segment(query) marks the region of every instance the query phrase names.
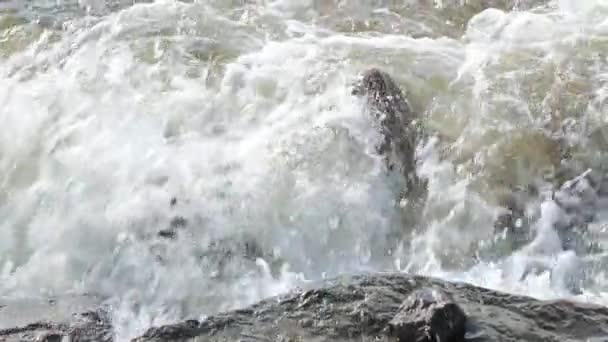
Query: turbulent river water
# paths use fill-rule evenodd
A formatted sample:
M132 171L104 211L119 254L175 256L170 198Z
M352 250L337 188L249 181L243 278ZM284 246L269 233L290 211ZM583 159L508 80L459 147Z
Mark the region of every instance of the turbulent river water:
M11 298L95 294L110 303L118 341L139 335L150 326L240 307L308 282L350 272L395 270L464 281L498 290L543 298L569 298L608 305L607 211L599 204L583 238L597 246L592 253L566 250L551 241L558 211L542 190L529 201L535 236L531 243L515 249L497 240L492 222L501 210L495 195L503 189L553 177L565 159L539 132L549 132L570 148L568 157L582 172L589 168L601 174L608 166L608 9L606 0L514 1L311 0L202 0L198 1L1 0L0 9L0 297ZM379 137L361 102L351 95L351 85L363 70L377 66L389 73L401 84L430 137L419 148L418 172L428 179L429 196L419 226L403 229L396 202L400 179L387 173L373 146ZM243 239L255 239L256 258L212 257L208 252L216 242ZM178 218L188 224L171 239L157 235ZM526 271L538 264L544 265L535 272Z

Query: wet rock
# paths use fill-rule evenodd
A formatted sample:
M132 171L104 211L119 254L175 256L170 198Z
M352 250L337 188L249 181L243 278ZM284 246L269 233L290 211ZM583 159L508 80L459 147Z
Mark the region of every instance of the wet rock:
M415 335L406 341L460 341L465 332L468 340L479 342L501 341L512 342L604 341L608 335L608 308L571 301L540 301L527 297L507 294L462 283L452 283L432 278L396 273L382 273L345 276L314 284L281 296L269 298L251 306L236 310L212 315L202 321L192 320L150 328L134 342L194 341L270 341L389 341ZM64 304L77 299L61 298L54 304L46 304L32 313L27 313L32 303L16 299L10 303L0 300L0 342L14 342L53 341L57 340L110 342L113 338L107 311L100 307L81 310L81 305ZM5 316L21 313L23 320L13 322L16 327L6 326L12 321ZM74 310L72 314L56 312L58 307Z
M535 222L526 214L525 206L531 204L538 206L544 201L552 201L559 210L555 213L557 217L552 218L552 227L559 237L562 249L573 251L580 255L601 252L600 248L588 231L588 226L596 220L596 213L606 209L601 192L601 186L597 179L596 172L590 169L564 183L551 193L551 198L543 198L536 192L529 191L523 195L512 192L502 204L506 209L505 213L500 215L495 222L495 233L503 234L505 239L509 241L513 250L518 249L533 241L537 233L534 229ZM537 199L529 199L535 195Z
M511 251L518 249L530 242L534 238L530 229L530 221L525 212L525 206L528 201L527 195L517 191L514 191L502 197L499 201L504 210L494 221L494 233L500 236L508 242L509 246L508 250Z
M209 273L214 277L226 280L242 276L243 272L248 272L252 270L262 271L258 264L258 260L263 260L267 265L272 275L277 276L285 260L278 257L271 251L267 249L255 238L251 235L247 234L238 234L236 235L214 240L205 245L198 256L202 267L206 268Z
M384 158L386 167L389 172L394 172L401 176L404 183L396 199L400 206L402 223L398 230L392 233L395 241L399 240L403 228L407 230L416 226L419 221L426 197L426 180L417 176L416 148L423 136L418 114L413 111L401 89L389 74L378 69L373 68L364 72L354 86L352 91L353 95L364 98L367 104L366 108L373 120L373 124L380 134L381 139L375 150Z
M259 258L271 257L262 248L256 240L249 236L233 236L212 241L206 246L200 255L201 260L209 264L217 266L218 272L222 275L229 265L234 266L238 264L245 263L249 264Z
M410 188L418 181L416 173L416 164L415 151L419 138L418 130L416 126L417 115L413 112L402 91L390 75L378 69L369 69L363 73L359 81L353 88L353 94L365 97L372 117L382 137L382 142L376 147L379 154L384 155L388 169L396 171L403 175Z
M84 342L113 342L113 333L108 311L99 307L84 311L67 314L56 310L54 303L44 307L39 307L34 310L27 305L32 303L24 299L23 301L14 301L4 309L11 313L29 318L32 322L22 326L0 329L0 341L7 342L27 341L44 342L59 342L63 341ZM66 309L70 307L77 311L81 306L72 304L71 302L80 302L82 298L75 297L62 299L65 303L59 304ZM46 320L54 320L54 322L42 321L36 322L37 319ZM28 311L32 315L27 315Z
M60 342L62 341L64 336L63 335L62 333L48 333L43 335L38 338L38 341L43 342Z
M159 231L157 235L162 238L171 239L175 238L179 229L187 228L188 222L184 217L180 216L176 216L171 219L169 223L169 227L165 229Z
M158 236L162 238L171 239L175 238L176 236L176 231L169 229L163 229L158 232Z
M113 333L109 315L103 310L95 310L82 313L77 315L78 319L71 323L66 335L70 337L70 341L79 342L91 341L102 342L113 342Z
M383 341L394 340L400 332L408 336L407 331L416 331L415 337L406 341L461 341L466 331L468 339L476 341L514 341L544 342L596 340L601 341L608 333L608 308L567 301L539 301L527 297L506 294L462 283L451 283L431 278L401 274L367 274L369 275L344 276L282 296L265 300L244 309L214 315L202 321L191 321L152 328L133 341L191 341L195 339L209 341L294 341L303 340L326 341L378 340ZM439 295L428 297L434 291Z
M465 336L466 315L462 309L455 303L451 299L448 295L439 291L431 289L425 289L412 294L404 301L397 314L388 324L388 329L389 333L392 337L396 337L398 341L427 342L450 342L463 341Z
M544 196L542 190L548 186L555 188L554 199L566 213L563 220L557 223L555 228L558 232L564 249L585 253L595 249L586 236L586 226L594 220L602 182L598 181L592 182L590 176L579 177L562 162L568 158L569 149L565 147L565 143L548 133L534 131L520 136L505 138L503 149L499 155L505 155L504 159L488 166L492 178L500 182L493 187L506 187L505 193L498 198L498 205L504 209L494 222L495 239L500 241L501 249L499 253L510 253L530 243L535 237L534 225L537 218L530 216L529 208L532 213L538 212ZM414 227L418 222L420 213L426 199L426 183L416 175L416 148L426 133L420 129L420 117L411 108L404 94L395 80L386 72L373 68L364 72L353 88L353 94L364 98L371 117L381 137L376 151L384 157L387 169L401 175L405 183L404 190L397 199L403 209L403 227ZM503 166L507 164L528 165L529 170L514 173ZM553 172L546 175L542 174L550 167ZM539 148L529 149L525 147L533 144ZM523 160L512 160L514 155ZM396 238L400 238L400 232L396 232Z
M180 215L175 215L169 222L169 226L166 228L161 230L157 232L158 237L166 239L172 239L176 238L178 231L187 227L188 225L188 220L184 217ZM169 202L170 209L176 209L178 204L178 200L176 197L172 197Z
M239 275L246 271L256 267L257 259L263 259L269 263L270 269L274 274L283 261L274 256L272 252L264 249L262 245L254 235L245 233L239 233L229 234L223 237L210 238L202 220L195 217L186 217L180 214L176 207L180 202L176 197L172 197L169 202L170 208L176 211L173 217L169 220L167 228L157 231L155 235L159 239L152 239L151 250L161 264L169 265L172 257L170 250L178 244L183 242L183 238L190 239L200 237L200 243L196 249L195 256L198 260L201 267L213 277L227 278Z
M495 154L501 157L483 166L487 168L485 178L493 180L484 186L496 192L504 192L499 196L498 205L504 210L496 219L494 226L496 235L504 235L505 239L513 246L512 250L518 249L535 239L537 226L540 222L540 211L541 204L549 200L555 202L560 208L560 216L552 226L558 234L564 250L573 250L583 255L596 250L593 242L587 235L587 226L597 220L596 214L601 211L603 199L601 180L605 171L585 160L572 156L572 151L584 148L564 138L560 131L551 132L547 130L531 134L527 133L516 136L504 136L504 146ZM506 169L504 165L518 165Z

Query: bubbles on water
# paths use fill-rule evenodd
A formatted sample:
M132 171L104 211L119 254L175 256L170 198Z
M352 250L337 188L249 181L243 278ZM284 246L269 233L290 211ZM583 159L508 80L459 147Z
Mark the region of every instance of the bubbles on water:
M0 295L73 292L97 292L116 306L114 317L120 341L138 334L150 326L227 310L285 291L302 282L359 270L400 270L450 278L545 298L594 290L591 278L603 286L601 263L564 250L556 227L567 216L555 202L536 199L529 204L540 208L531 243L515 253L508 247L495 258L484 258L479 250L495 238L492 224L497 211L493 192L506 180L537 179L554 160L546 156L556 148L539 137L545 115L578 117L587 109L601 120L605 83L600 68L604 49L594 21L571 24L554 12L506 12L490 8L476 15L467 25L465 39L407 37L394 34L370 34L379 23L344 32L320 19L338 19L337 3L279 1L237 9L226 2L157 2L124 8L103 16L71 19L57 38L43 37L29 49L19 48L1 62L0 117L7 128L0 138L0 172L5 176L0 184ZM359 103L349 95L349 84L362 69L380 65L405 87L414 107L432 121L429 145L421 146L419 172L429 180L429 198L420 227L401 228L397 199L401 180L386 175L373 148L379 138ZM352 8L354 21L375 9L369 5ZM398 11L389 7L381 12L400 23L408 21ZM175 217L181 217L187 224L162 237ZM571 129L563 119L568 136L581 137L581 129ZM591 95L590 105L567 107ZM428 37L435 28L432 19L423 30ZM598 33L583 36L581 29Z

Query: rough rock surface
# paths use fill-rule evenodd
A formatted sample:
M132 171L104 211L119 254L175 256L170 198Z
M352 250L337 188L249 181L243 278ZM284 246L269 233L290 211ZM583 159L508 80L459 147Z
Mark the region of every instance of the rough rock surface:
M573 341L608 342L608 308L569 301L539 301L527 297L506 294L462 283L452 283L425 277L391 273L345 276L278 297L267 299L249 307L212 316L201 322L193 320L150 329L142 336L133 340L138 342L151 341L364 341L380 340L389 341L397 339L391 334L390 326L408 319L420 319L407 314L419 304L420 293L441 292L440 298L451 298L430 301L431 307L456 314L451 322L460 322L461 314L451 305L456 304L466 313L466 341L528 341L532 342ZM71 335L71 341L110 341L109 335L110 327L102 311L94 313L87 309L88 315L76 315L71 320L51 323L45 322L34 323L37 317L32 317L32 323L15 328L0 330L0 341L53 341L62 336ZM432 327L437 332L459 331L458 329L442 327L437 325Z
M30 341L43 342L60 342L68 340L72 342L109 342L113 340L111 321L107 311L101 308L97 299L93 297L80 296L61 298L50 300L0 300L0 342Z
M542 302L526 297L506 294L465 284L444 282L436 279L400 274L376 274L340 278L330 281L321 287L266 300L248 308L210 317L203 322L189 321L169 326L153 328L135 341L194 341L195 336L206 341L244 340L249 341L348 341L394 340L388 328L403 313L401 303L416 290L436 290L450 296L467 315L466 336L467 341L585 341L591 339L595 341L608 341L608 308L567 301Z
M419 182L416 172L416 157L415 152L420 136L417 125L418 115L411 108L400 88L390 75L376 68L372 68L364 72L353 89L353 95L364 96L366 100L372 117L382 137L381 141L377 148L378 153L384 156L389 169L400 173L406 180L408 189L414 189Z
M388 171L397 173L404 182L396 201L401 207L402 227L410 228L417 225L427 196L427 185L426 180L418 176L417 171L416 148L424 137L421 127L419 114L413 111L404 93L397 83L388 73L376 68L372 68L363 72L353 87L352 94L364 99L366 103L366 114L371 116L373 124L380 134L380 141L376 147L377 153L383 157ZM401 233L401 228L396 233L394 240L398 240Z
M466 327L466 316L462 309L446 294L433 289L423 289L413 293L404 301L395 317L389 322L387 331L389 336L395 337L400 341L432 342L451 341L460 341L464 340Z

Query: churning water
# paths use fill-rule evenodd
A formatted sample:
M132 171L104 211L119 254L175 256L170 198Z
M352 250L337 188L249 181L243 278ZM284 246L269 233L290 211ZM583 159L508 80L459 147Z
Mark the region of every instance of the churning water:
M0 11L0 297L39 297L85 293L97 295L113 305L113 317L119 341L138 335L151 325L204 316L287 291L305 282L348 272L397 270L465 281L496 289L543 298L566 297L608 305L607 211L601 197L595 201L596 216L583 237L597 245L593 253L563 251L552 226L565 214L541 190L530 203L535 239L519 249L495 241L493 222L500 210L495 194L505 187L542 179L565 163L554 142L559 139L568 146L575 168L603 173L608 163L608 0L513 1L317 0L197 0L191 1L1 0ZM360 72L375 66L387 71L406 89L412 106L420 114L430 137L419 148L418 172L428 178L429 196L419 228L401 228L397 198L400 180L386 173L374 147L378 137L360 101L351 96L350 86ZM219 241L234 241L255 239L254 258L237 258L234 252L212 251ZM158 235L178 219L188 223L171 240ZM556 140L545 139L539 132L552 132ZM499 8L483 9L482 3L495 3Z

